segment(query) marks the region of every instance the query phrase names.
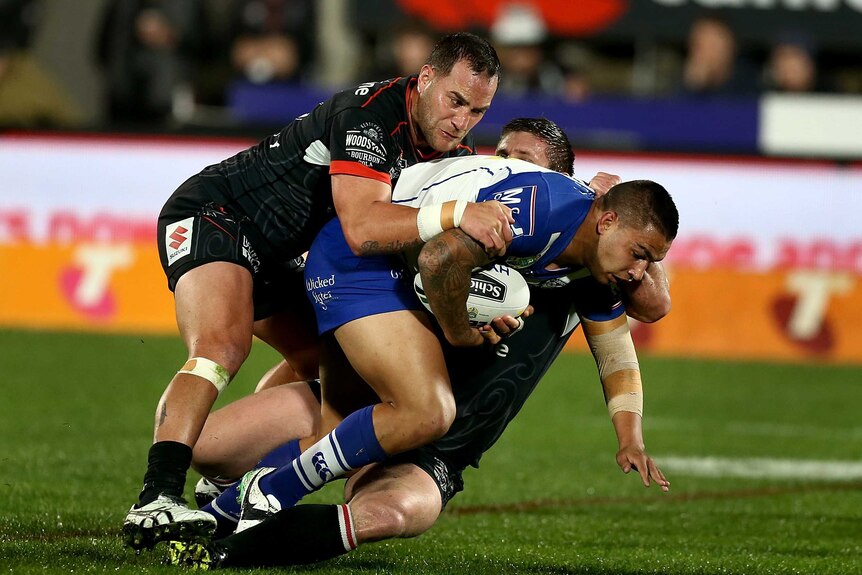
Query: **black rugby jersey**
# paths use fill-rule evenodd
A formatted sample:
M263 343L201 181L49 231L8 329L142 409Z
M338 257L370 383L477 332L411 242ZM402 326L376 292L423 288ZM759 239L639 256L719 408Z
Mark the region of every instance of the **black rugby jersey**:
M417 80L416 75L381 82L367 83L340 93L321 103L310 113L300 116L279 132L265 139L258 144L218 164L205 168L199 175L218 203L250 219L270 245L259 247L285 257L295 257L305 251L323 224L334 215L330 174L347 174L372 178L391 185L405 167L428 160L475 153L472 135L468 135L455 151L443 154L432 149L418 149L411 141L408 108Z

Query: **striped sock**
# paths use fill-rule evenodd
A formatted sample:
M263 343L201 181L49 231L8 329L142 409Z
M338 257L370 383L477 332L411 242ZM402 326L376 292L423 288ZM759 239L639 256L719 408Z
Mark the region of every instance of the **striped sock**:
M218 523L217 534L225 534L233 532L236 527L240 515L239 488L240 481L237 481L222 492L219 497L201 509L216 517ZM257 467L280 467L290 463L300 455L299 440L295 439L276 448L265 456L259 463Z
M321 561L342 555L356 548L357 544L350 510L347 505L326 505L307 504L285 509L257 525L218 541L220 545L227 553L222 567L259 567L297 565Z
M357 547L355 532L351 510L347 504L337 505L338 509L338 513L339 527L345 552L351 551Z
M372 415L374 406L369 406L350 415L333 431L305 451L289 465L265 476L260 481L260 486L264 493L273 494L284 508L293 506L307 494L314 491L332 479L342 476L349 471L370 463L384 460L386 456L375 435Z

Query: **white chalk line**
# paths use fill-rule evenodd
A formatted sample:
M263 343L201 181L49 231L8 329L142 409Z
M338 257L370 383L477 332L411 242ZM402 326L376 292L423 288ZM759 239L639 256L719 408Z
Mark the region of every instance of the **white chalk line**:
M862 479L862 461L822 460L799 459L705 457L664 455L656 457L657 464L666 472L705 477L731 477L823 481L848 481Z

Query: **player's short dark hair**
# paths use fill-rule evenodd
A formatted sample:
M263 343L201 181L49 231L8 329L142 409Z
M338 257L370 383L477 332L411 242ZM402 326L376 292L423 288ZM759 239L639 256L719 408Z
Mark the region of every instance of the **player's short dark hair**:
M653 227L663 234L668 241L673 240L678 233L679 216L677 208L672 198L665 188L656 182L648 180L635 180L620 183L614 186L603 196L599 199L602 211L613 211L617 213L622 225L642 229Z
M494 48L488 41L472 33L459 32L445 36L436 43L426 63L444 75L449 75L457 61L466 60L472 72L476 74L486 74L490 77L499 76L501 67L500 61Z
M502 129L501 138L513 132L527 132L544 141L548 146L546 153L549 161L549 168L555 171L569 175L573 175L573 166L575 155L569 139L563 130L554 122L545 118L517 118L508 122Z

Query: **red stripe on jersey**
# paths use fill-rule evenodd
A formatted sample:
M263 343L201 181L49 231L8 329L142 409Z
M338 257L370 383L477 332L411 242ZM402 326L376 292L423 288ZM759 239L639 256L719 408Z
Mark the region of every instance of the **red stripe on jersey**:
M411 108L411 104L410 106L412 90L414 85L418 84L418 78L412 78L408 81L405 93L405 107L409 115Z
M360 163L351 161L339 160L333 160L330 164L329 175L344 174L373 179L384 183L391 186L391 179L389 174L378 172Z
M344 527L346 539L350 549L355 549L357 545L356 542L352 527L352 523L349 509L347 505L340 505Z
M435 159L443 155L443 152L438 152L440 151L433 150L428 154L423 154L419 148L414 146L414 149L417 155L424 161L430 160L431 159Z
M202 218L206 220L229 236L232 240L236 241L236 237L229 232L223 227L210 218L206 216L202 216Z
M365 107L375 98L382 92L392 87L395 83L401 79L401 76L390 81L387 85L383 86L376 92L369 97L361 106L361 109Z
M464 149L468 151L471 155L475 153L474 149L469 147L469 146L463 144L459 144L456 148L457 149Z
M392 137L397 133L399 132L402 127L408 124L408 122L404 121L402 121L397 124L390 134L390 137Z

